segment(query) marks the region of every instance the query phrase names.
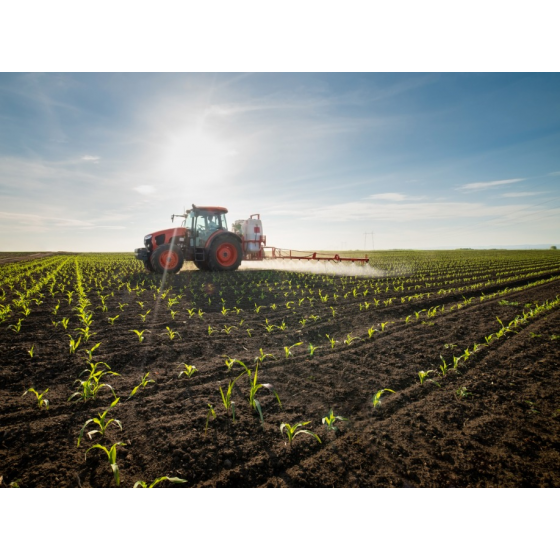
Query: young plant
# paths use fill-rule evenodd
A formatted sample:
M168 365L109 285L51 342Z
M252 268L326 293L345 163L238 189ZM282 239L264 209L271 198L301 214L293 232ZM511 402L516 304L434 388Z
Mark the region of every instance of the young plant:
M239 378L245 374L243 371L238 377L233 380L229 382L227 391L225 394L221 386L219 388L223 404L225 408L228 415L231 413L234 423L235 421L235 403L231 400L232 396L232 391L235 384Z
M347 334L346 338L344 341L345 344L350 345L353 341L357 340L361 340L360 339L359 337L352 337L350 332L349 334Z
M381 405L381 398L383 394L388 392L392 393L396 392L390 389L383 389L379 391L373 396L372 404L373 404L374 409L379 406Z
M205 435L206 437L209 421L209 420L211 416L215 419L216 418L216 414L212 405L208 403L209 410L208 411L206 420L205 431Z
M142 322L145 322L147 317L150 312L150 310L149 310L144 314L139 314L140 318L141 316Z
M228 335L230 334L230 333L233 329L237 329L238 328L234 326L230 326L224 325L224 329L221 330Z
M75 353L81 342L81 335L78 340L74 340L72 336L68 334L67 336L70 338L69 345L69 350L70 354L75 354Z
M38 408L42 408L44 405L48 411L49 407L49 400L44 398L44 395L48 392L48 388L44 391L42 393L38 393L34 388L30 388L24 392L22 396L22 397L26 395L28 393L34 393L37 399Z
M425 380L431 372L432 374L434 370L429 370L425 371L422 371L418 372L418 375L420 380L420 384L423 384L424 380Z
M335 416L331 407L328 415L322 418L322 422L326 427L326 429L335 432L339 430L339 429L335 424L336 421L348 421L348 419L340 416Z
M8 326L8 329L10 329L17 333L19 333L21 329L21 327L23 320L21 317L18 321L19 322L15 325L13 324Z
M31 349L27 351L31 358L35 357L34 356L34 345L32 345Z
M298 423L293 426L287 423L282 423L280 426L280 431L283 435L285 430L288 441L291 447L294 438L302 434L306 434L310 436L315 438L320 443L322 443L318 435L306 429L300 429L301 427L306 425L310 423L309 421L306 422Z
M265 353L263 352L262 348L259 349L260 355L255 358L255 362L257 362L261 365L266 358L270 358L275 359L274 355Z
M140 344L141 343L146 339L143 337L143 333L147 331L145 330L140 331L136 330L129 330L129 332L134 332L137 336Z
M95 444L87 450L85 455L87 459L87 453L93 449L97 448L103 450L107 454L108 460L113 472L115 482L118 487L120 484L120 472L118 466L116 462L116 458L117 446L125 446L126 444L119 442L112 445L110 449L107 449L106 447L99 444Z
M84 350L86 354L88 357L88 362L92 362L93 354L93 353L101 344L101 342L99 342L93 347L89 350Z
M441 371L442 376L444 376L447 374L448 366L448 365L443 357L440 354L440 356L442 363L439 367L439 368Z
M150 383L156 383L154 382L156 381L147 379L150 373L151 372L147 372L146 374L142 376L141 381L136 387L134 387L129 396L127 400L129 399L136 394L136 393L140 388L144 388Z
M466 398L473 395L471 394L473 393L468 392L466 388L467 387L460 387L460 388L456 390L455 394L458 399L461 399Z
M181 338L180 333L179 335L178 331L174 331L168 326L166 326L167 333L163 333L166 334L167 334L170 340L174 340L176 338L174 337Z
M369 338L372 338L375 333L378 332L377 329L376 330L373 326L368 329L368 334Z
M186 480L175 477L170 477L164 476L154 480L149 486L145 481L138 481L135 483L133 488L141 487L142 488L154 488L158 484L166 480L173 483L186 483Z
M321 347L315 346L311 343L309 343L309 348L308 346L309 352L310 357L313 357L316 350L320 348Z
M331 337L327 334L326 333L326 338L328 339L331 346L331 349L334 349L335 345L338 341L333 338L335 337Z
M85 431L85 428L92 422L96 424L99 428L86 433L91 440L92 434L99 433L103 438L108 427L114 422L122 430L122 425L120 421L116 419L110 419L106 417L111 408L113 408L118 402L120 398L116 398L111 404L109 408L104 411L103 413L99 413L97 418L92 418L86 421L84 425L80 431L77 442L77 447L79 447Z
M289 347L287 346L284 347L285 353L285 358L288 359L292 354L291 350L295 347L303 344L303 342L298 342Z
M196 367L195 366L184 363L184 369L179 373L178 377L179 377L183 374L188 378L189 378L197 371L198 371Z

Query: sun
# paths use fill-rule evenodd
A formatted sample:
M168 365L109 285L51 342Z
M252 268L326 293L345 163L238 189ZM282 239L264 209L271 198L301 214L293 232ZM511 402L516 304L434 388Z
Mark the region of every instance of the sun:
M202 129L191 129L171 136L168 145L164 147L162 162L162 173L165 179L174 183L187 184L193 184L197 186L223 183L232 172L237 153L235 149L223 140Z

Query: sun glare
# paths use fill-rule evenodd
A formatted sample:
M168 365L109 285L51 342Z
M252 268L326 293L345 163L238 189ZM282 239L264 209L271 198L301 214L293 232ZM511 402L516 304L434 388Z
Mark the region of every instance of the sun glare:
M198 130L190 130L172 137L163 154L162 171L163 175L167 180L180 183L191 182L197 185L223 182L232 173L233 161L237 152L225 142L204 131Z

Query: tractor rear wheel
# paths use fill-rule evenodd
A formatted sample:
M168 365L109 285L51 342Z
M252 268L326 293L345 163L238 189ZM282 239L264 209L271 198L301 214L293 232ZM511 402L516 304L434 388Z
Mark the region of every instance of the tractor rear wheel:
M231 233L225 233L215 238L208 252L208 266L211 271L233 271L238 269L241 263L243 256L240 239L235 234Z
M163 244L154 251L150 259L151 264L155 272L160 274L169 273L177 273L182 267L184 263L184 258L182 253L179 249L168 244Z

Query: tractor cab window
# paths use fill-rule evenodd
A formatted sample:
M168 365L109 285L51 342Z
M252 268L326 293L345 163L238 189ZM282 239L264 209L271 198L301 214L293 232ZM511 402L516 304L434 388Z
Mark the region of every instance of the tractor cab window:
M195 214L192 214L192 225L191 230L196 237L196 247L203 247L211 234L218 230L227 230L226 216L223 214L206 211L200 211Z

